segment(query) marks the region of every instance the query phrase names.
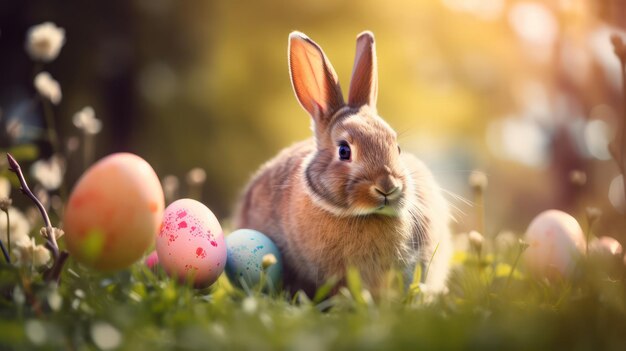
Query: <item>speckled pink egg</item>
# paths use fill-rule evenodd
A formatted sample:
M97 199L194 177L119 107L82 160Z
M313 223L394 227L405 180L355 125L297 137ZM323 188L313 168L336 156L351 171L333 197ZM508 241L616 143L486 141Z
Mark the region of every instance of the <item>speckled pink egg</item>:
M223 272L227 256L227 252L222 229L214 214L204 205L196 200L188 199L180 199L169 205L164 211L163 220L160 231L156 239L156 249L160 264L170 276L176 276L181 282L191 278L195 287L204 287L213 283L219 276Z
M100 270L109 271L125 268L140 259L153 242L161 221L164 205L164 196L158 177L150 165L140 157L129 153L116 153L102 159L87 169L81 177L72 191L64 215L64 228L67 247L73 258L82 263Z
M585 251L586 244L582 229L576 219L567 213L557 210L548 210L539 214L530 224L525 235L525 240L529 246L524 255L524 261L527 268L531 273L549 278L556 278L571 277L579 260Z

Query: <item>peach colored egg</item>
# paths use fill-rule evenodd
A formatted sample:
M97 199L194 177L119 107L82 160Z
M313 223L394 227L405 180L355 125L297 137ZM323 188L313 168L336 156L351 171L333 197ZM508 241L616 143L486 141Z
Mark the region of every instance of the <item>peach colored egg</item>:
M196 200L188 199L181 199L172 203L165 209L161 229L156 239L156 250L158 255L159 263L170 276L178 277L181 282L191 278L195 287L207 286L213 283L223 271L226 263L227 251L222 229L214 214L204 205Z
M164 205L164 196L158 177L150 165L140 157L129 153L116 153L102 159L87 169L78 181L71 194L65 211L64 220L65 239L69 252L77 261L100 270L109 271L125 268L142 257L144 253L153 242L161 221Z
M551 278L570 277L574 272L576 266L585 250L586 243L584 238L583 231L576 219L567 213L557 210L548 210L539 214L530 224L525 235L525 240L529 246L524 254L524 261L527 268L530 272L540 276Z

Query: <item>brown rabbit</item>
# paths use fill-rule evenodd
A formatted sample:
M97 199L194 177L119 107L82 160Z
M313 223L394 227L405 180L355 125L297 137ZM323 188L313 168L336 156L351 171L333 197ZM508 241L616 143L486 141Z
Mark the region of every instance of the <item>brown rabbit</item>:
M291 291L303 290L310 295L322 284L332 277L343 277L347 266L359 268L364 283L376 293L387 271L394 268L410 272L416 263L429 270L425 282L430 291L442 291L445 287L452 248L448 225L450 217L447 203L429 170L412 155L402 153L397 143L397 134L376 112L378 85L375 47L373 33L366 31L357 36L356 55L347 105L344 101L336 73L321 48L304 34L297 32L290 33L288 53L291 81L299 102L312 118L314 137L285 149L260 169L248 185L235 217L235 227L256 229L268 235L280 248L284 261L284 285Z

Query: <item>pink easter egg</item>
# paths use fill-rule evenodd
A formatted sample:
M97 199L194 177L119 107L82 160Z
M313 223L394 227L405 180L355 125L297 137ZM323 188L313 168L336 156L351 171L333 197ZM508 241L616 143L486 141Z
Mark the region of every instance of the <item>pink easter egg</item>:
M88 266L105 271L112 271L125 268L141 258L146 250L153 244L155 235L158 231L164 207L164 197L159 179L150 165L140 157L129 153L116 153L102 159L87 169L78 181L69 198L64 217L65 240L68 250L74 259Z
M156 239L156 249L160 264L170 276L176 276L181 282L191 278L195 287L204 287L213 283L224 270L227 254L222 228L213 213L204 205L196 200L188 199L180 199L169 205L164 212L161 228Z
M586 244L582 229L574 217L564 212L557 210L548 210L539 214L530 224L525 235L526 242L529 246L524 253L524 263L529 272L552 279L572 276L576 266L585 250Z
M156 251L157 250L153 251L145 258L144 263L148 268L153 269L157 267L159 263L159 261L158 256Z

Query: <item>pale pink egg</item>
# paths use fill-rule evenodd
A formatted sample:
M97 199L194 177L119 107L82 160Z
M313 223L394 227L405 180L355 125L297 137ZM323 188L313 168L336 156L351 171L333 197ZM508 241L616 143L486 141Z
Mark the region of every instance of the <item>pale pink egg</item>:
M224 270L227 254L222 228L213 213L204 205L196 200L188 199L180 199L169 205L164 211L163 220L160 231L156 239L156 249L160 264L170 276L176 276L181 282L191 278L195 287L203 287L212 284Z
M108 271L125 268L142 257L144 253L153 242L161 221L164 205L164 196L158 177L150 165L140 157L129 153L118 153L107 156L88 168L78 181L69 198L63 221L67 248L71 254L77 261L98 269Z
M585 250L586 244L582 228L573 216L558 210L547 210L538 215L530 224L525 235L525 240L529 246L524 254L524 261L527 268L533 274L550 278L570 277L573 273Z
M148 268L153 269L157 267L159 263L159 261L158 256L156 251L157 250L153 251L144 259L144 263Z

